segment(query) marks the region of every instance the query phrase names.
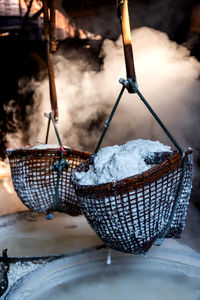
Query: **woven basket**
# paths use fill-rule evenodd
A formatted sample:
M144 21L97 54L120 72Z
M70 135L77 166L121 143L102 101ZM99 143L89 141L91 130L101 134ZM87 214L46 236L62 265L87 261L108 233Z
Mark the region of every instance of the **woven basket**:
M75 180L74 171L87 171L93 162L92 158L83 163L72 172L71 180L73 184L83 212L89 223L93 229L97 234L110 248L124 252L130 253L141 254L146 253L153 243L159 236L165 228L169 220L182 172L181 164L182 160L181 154L174 152L167 160L165 156L157 165L142 174L126 178L116 182L91 186L79 185ZM184 227L187 210L192 184L192 150L186 151L186 171L184 177L184 183L180 195L172 223L166 237L172 237L179 238Z
M52 210L56 185L57 185L57 172L52 170L55 162L59 161L60 157L59 153L57 149L26 149L7 150L7 152L10 164L13 184L18 196L25 205L33 211L45 213L49 210ZM59 183L58 197L56 207L54 210L67 213L70 215L75 216L81 214L80 206L77 200L73 186L70 182L71 171L90 156L90 153L86 152L82 152L65 148L66 154L62 157L69 162L70 166L68 170L63 169Z

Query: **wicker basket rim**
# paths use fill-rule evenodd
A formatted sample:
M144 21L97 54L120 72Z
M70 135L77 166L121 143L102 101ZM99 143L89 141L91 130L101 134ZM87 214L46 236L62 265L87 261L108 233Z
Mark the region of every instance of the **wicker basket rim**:
M117 189L122 187L126 185L130 185L134 183L139 183L143 182L147 180L158 172L162 172L163 174L168 168L169 170L175 166L176 166L181 163L182 154L177 151L173 151L171 157L165 160L161 163L153 167L142 173L134 175L134 176L127 177L120 180L105 183L96 185L82 185L78 184L74 177L73 173L74 173L81 167L88 164L89 163L89 159L88 159L84 162L83 162L72 171L71 180L71 181L74 186L74 188L80 191L96 190L97 191L109 191L112 189ZM193 153L192 149L190 148L184 150L185 155L188 156L188 155Z
M6 151L9 158L12 158L16 156L26 156L30 155L37 156L43 156L51 154L57 155L58 157L58 153L59 145L58 148L54 148L38 149L26 148L8 149ZM74 155L82 157L88 158L92 155L91 154L90 152L77 150L66 147L64 147L64 149L66 152L66 154L64 156Z

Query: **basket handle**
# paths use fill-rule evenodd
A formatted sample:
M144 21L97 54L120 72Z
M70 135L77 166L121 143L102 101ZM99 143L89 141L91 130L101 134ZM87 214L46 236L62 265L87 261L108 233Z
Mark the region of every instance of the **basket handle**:
M128 6L128 0L117 0L118 16L120 20L122 35L123 44L124 50L124 55L126 68L127 78L131 78L133 82L136 82L136 76L134 63L132 45L130 24ZM134 93L134 91L131 86L129 86L128 91L130 93Z

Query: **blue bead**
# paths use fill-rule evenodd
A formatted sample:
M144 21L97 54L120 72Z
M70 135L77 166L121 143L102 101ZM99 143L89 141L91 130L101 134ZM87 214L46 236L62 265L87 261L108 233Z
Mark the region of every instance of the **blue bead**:
M163 244L164 238L158 238L154 241L153 245L157 246L161 246L162 242Z
M54 217L55 216L51 213L50 213L46 215L46 219L48 220L52 220Z

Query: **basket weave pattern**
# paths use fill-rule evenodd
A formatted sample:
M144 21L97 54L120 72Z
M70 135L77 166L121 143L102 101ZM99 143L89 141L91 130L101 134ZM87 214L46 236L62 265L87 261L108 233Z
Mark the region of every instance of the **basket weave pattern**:
M57 183L57 172L53 170L53 165L59 161L60 157L57 149L18 149L7 151L9 159L11 170L13 184L18 196L25 205L33 211L44 213L52 209L54 198L55 190ZM58 198L56 208L57 211L64 212L74 216L81 214L80 206L77 200L73 186L70 182L71 171L90 156L90 153L66 149L66 155L62 156L69 162L70 166L68 170L63 169L59 183L59 187Z
M168 222L172 209L182 170L181 167L181 154L175 153L168 159L140 175L126 178L119 181L110 183L93 186L81 186L76 183L72 174L72 181L75 187L76 193L80 202L82 210L89 223L97 234L110 248L124 252L139 254L146 253L156 239L163 230ZM178 203L172 223L167 235L167 237L179 237L184 227L186 214L191 190L192 180L192 152L188 150L187 155L186 171L184 178L184 185L180 195ZM89 160L76 168L76 171L88 171Z

